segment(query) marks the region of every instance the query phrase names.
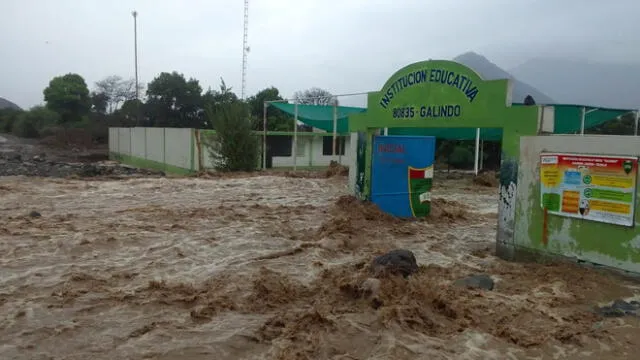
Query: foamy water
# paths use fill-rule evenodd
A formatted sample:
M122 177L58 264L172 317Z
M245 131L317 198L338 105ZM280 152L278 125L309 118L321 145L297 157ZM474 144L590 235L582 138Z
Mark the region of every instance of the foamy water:
M135 179L124 181L81 181L46 179L6 178L0 180L0 215L5 226L0 229L0 308L0 359L32 359L52 357L58 359L268 359L272 358L365 359L477 359L534 358L548 354L603 359L603 353L554 340L545 346L524 347L484 325L464 322L464 331L450 333L448 328L465 318L446 319L435 313L433 321L445 321L435 330L413 322L411 299L396 299L376 312L362 300L342 299L336 284L358 276L360 270L346 271L359 262L368 262L378 252L400 246L413 250L420 264L452 269L440 280L421 274L435 286L461 274L492 271L506 287L482 298L473 295L453 307L468 303L473 308L499 306L512 315L513 327L526 326L526 319L517 317L533 297L538 311L555 323L565 322L552 301L577 301L575 290L565 281L549 287L537 287L530 270L498 264L489 254L495 238L496 190L469 191L454 187L438 190L434 196L457 203L469 213L429 222L387 223L379 219L363 220L332 208L337 199L347 192L343 179L312 179L265 176L231 179ZM625 293L627 288L612 282L601 287ZM38 211L42 217L28 217L30 211ZM511 337L531 338L526 334L514 333ZM484 321L482 315L475 314L474 321Z

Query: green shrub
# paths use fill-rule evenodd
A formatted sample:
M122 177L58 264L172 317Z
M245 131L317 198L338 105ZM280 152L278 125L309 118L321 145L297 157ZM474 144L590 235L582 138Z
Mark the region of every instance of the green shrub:
M92 123L88 130L90 132L91 138L94 143L101 144L107 144L109 135L109 128L107 124L99 123Z
M453 166L457 168L462 168L467 167L474 162L474 156L472 152L466 147L462 146L455 146L449 157L449 163Z
M69 124L68 127L70 129L80 129L84 130L87 135L90 136L92 143L104 144L108 142L108 130L109 126L108 124L109 118L105 116L98 114L90 114L90 116L84 117L81 121L74 123Z
M15 118L9 117L5 117L7 118L0 118L0 132L5 133L9 133L12 131L13 125L15 121Z
M31 119L26 116L20 116L17 121L13 124L12 133L16 136L24 138L37 138L39 135L38 129L32 119Z
M0 112L0 132L7 133L11 133L13 128L14 123L16 122L19 116L22 112L21 110L7 109L2 109Z
M11 125L10 131L15 135L19 137L32 138L36 138L40 136L40 130L48 127L55 126L59 120L59 115L56 113L42 106L36 106L28 111L24 111L19 114Z
M252 122L249 116L247 106L240 102L232 102L220 106L215 113L216 117L215 126L216 134L204 140L204 141L215 164L215 168L220 171L251 171L256 170L259 151L258 146L259 145L257 137L252 132Z
M25 116L32 122L37 129L40 129L51 126L56 126L60 121L60 116L55 112L45 107L41 106L36 106L25 112L22 114Z
M44 138L57 135L64 130L62 127L58 126L47 126L39 130L39 136L40 138Z

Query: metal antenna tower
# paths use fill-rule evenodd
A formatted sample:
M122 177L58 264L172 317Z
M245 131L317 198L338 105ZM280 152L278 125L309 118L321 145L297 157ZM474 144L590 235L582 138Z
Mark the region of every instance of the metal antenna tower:
M244 22L243 45L243 54L242 75L241 98L243 100L245 99L246 83L247 59L250 49L248 45L248 18L249 4L249 0L244 0Z

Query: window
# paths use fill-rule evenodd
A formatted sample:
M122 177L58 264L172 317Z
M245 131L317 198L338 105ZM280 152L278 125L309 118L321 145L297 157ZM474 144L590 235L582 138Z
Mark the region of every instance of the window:
M331 156L333 153L333 136L323 136L323 156ZM336 141L336 155L345 155L345 149L346 137L342 136L337 136Z
M278 157L288 157L292 156L292 136L267 136L267 148L269 156Z

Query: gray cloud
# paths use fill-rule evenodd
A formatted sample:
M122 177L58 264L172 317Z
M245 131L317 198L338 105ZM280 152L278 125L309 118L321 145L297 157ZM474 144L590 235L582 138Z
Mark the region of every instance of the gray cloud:
M438 1L418 0L251 0L250 8L248 94L268 86L277 86L287 96L298 90L318 85L335 93L377 90L394 70L409 63L430 58L451 58L465 51L477 51L507 69L535 56L572 57L589 58L595 61L633 62L640 58L640 43L631 14L639 12L640 4L637 0L618 0L605 2L593 0L487 0L479 1L457 0ZM198 79L205 88L218 86L220 76L239 93L241 77L243 5L241 1L217 0L143 0L125 1L71 0L6 0L0 6L3 17L0 27L0 47L2 51L0 71L0 95L25 107L42 102L42 90L52 77L69 72L76 72L84 76L90 86L105 76L116 74L126 77L133 77L133 24L131 10L139 11L140 81L148 82L161 71L178 71ZM363 96L342 102L362 105Z

